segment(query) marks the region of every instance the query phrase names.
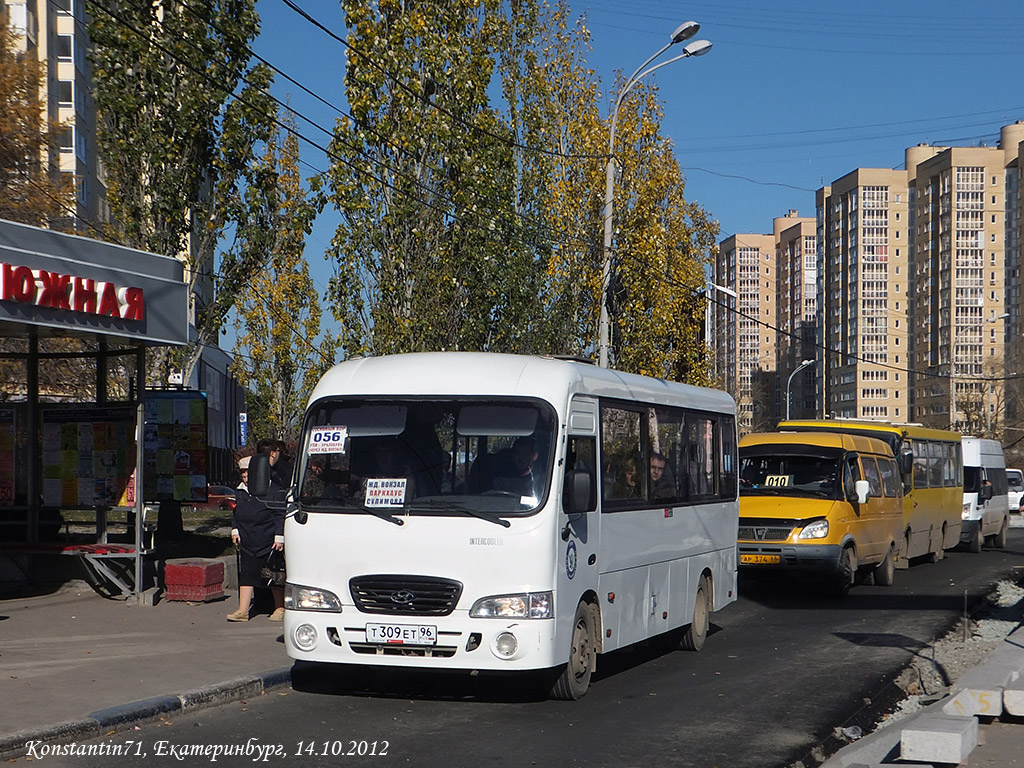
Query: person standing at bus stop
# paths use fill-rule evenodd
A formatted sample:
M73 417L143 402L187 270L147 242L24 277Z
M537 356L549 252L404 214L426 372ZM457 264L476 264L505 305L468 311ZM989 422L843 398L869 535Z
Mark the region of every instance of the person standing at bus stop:
M272 482L282 489L287 489L291 482L293 467L285 454L286 446L284 442L271 438L263 438L257 444L257 453L264 453L268 454L271 471Z
M227 616L227 620L233 622L244 622L249 620L256 587L266 586L266 579L262 577L260 571L267 562L272 552L284 553L284 523L283 510L278 511L270 508L261 500L250 495L247 486L250 457L246 456L239 460L238 465L241 479L236 496L236 504L233 514L232 540L239 552L239 607ZM269 617L271 621L283 621L284 615L283 587L270 586L275 608ZM280 489L276 484L271 483L271 496L279 495Z

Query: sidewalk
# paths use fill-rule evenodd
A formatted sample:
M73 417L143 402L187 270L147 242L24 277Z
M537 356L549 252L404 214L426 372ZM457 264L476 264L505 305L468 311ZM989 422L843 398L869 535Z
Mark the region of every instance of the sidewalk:
M161 602L151 607L102 598L82 581L70 581L53 594L0 601L0 759L17 756L28 739L55 739L63 732L67 738L89 739L125 723L184 708L193 708L261 693L264 689L289 683L291 663L284 650L281 623L271 622L265 613L256 615L247 623L228 623L224 617L237 606L237 592L226 590L227 599L206 603Z

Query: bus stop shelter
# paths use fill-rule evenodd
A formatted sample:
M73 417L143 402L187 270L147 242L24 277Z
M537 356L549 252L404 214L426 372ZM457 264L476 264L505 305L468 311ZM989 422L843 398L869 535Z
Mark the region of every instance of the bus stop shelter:
M143 445L147 347L181 346L188 342L188 293L181 261L94 240L0 220L0 454L0 555L26 569L41 555L68 554L79 557L90 572L137 597L141 588L145 508ZM62 511L70 508L96 511L95 541L80 544L57 541ZM106 513L122 507L134 522L134 541L112 546L107 540Z

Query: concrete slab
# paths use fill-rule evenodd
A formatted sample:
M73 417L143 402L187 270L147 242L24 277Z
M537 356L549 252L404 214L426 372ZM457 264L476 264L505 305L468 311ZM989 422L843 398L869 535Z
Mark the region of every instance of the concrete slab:
M978 720L973 717L962 717L929 713L902 729L900 743L901 747L900 756L901 760L944 763L956 765L964 761L978 744Z

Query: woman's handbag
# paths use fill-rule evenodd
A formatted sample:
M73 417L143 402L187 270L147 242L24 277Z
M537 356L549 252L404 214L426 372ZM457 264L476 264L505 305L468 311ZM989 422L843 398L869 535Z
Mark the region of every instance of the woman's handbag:
M283 552L276 549L272 549L268 557L266 562L260 571L260 576L267 581L268 586L284 586L286 579L285 562Z

